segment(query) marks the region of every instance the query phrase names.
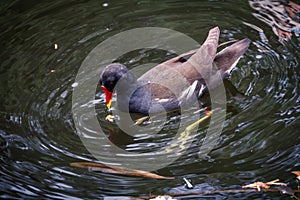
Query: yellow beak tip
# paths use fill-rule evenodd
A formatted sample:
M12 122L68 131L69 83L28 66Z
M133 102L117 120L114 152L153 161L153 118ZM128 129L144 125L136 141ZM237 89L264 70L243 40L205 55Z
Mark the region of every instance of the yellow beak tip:
M109 110L111 108L112 100L110 100L106 105Z

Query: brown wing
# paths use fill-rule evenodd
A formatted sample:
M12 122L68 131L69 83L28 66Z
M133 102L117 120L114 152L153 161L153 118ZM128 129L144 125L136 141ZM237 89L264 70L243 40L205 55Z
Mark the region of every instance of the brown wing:
M174 67L175 67L182 64L182 63L187 61L192 55L196 53L199 48L195 49L194 49L180 55L178 55L178 56L168 60L160 64L167 66Z
M196 100L192 94L196 93L196 97L200 96L205 89L204 81L202 77L211 72L212 64L216 55L218 44L218 40L220 31L218 27L217 27L210 30L207 38L203 45L198 49L192 50L167 61L153 68L147 72L138 79L138 83L146 85L144 87L151 97L152 101L156 101L161 102L167 100L163 105L169 109L178 106L178 103L183 102L190 102L190 97L193 97L192 100ZM185 63L182 58L192 55Z

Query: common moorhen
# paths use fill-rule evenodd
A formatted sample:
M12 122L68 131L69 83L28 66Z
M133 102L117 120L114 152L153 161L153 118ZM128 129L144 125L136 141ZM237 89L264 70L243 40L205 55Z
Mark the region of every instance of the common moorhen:
M209 31L208 37L200 48L180 55L154 67L137 79L125 66L119 63L113 63L107 66L102 73L100 79L101 86L106 96L106 104L109 109L111 105L113 90L117 95L117 104L120 110L125 112L146 114L160 112L164 109L169 111L194 102L198 99L209 89L215 88L222 83L222 79L228 75L235 66L240 58L248 48L250 40L246 38L236 42L217 53L218 42L220 31L217 26ZM187 60L184 58L190 56Z

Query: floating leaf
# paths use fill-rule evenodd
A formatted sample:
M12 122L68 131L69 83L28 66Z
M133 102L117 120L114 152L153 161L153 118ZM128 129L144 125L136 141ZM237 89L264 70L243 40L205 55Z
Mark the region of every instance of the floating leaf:
M268 189L271 187L267 184L262 182L254 182L254 183L243 186L241 187L244 188L253 188L259 190L257 191L261 191L261 189Z
M241 187L244 188L253 188L259 190L257 191L261 191L263 189L269 189L271 185L281 186L285 186L284 187L288 185L285 183L279 182L278 183L279 179L275 179L275 180L267 182L268 183L260 182L255 182L251 184L243 186Z
M300 171L292 171L291 173L295 174L297 177L296 177L299 181L300 179Z

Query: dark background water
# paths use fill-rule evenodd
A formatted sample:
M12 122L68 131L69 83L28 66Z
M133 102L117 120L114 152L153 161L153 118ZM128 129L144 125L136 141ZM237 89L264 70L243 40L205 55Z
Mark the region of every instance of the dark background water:
M181 193L225 189L240 189L242 185L257 181L269 181L278 178L288 183L291 188L298 188L294 176L289 172L300 170L300 131L299 62L300 58L299 37L299 27L295 29L291 39L281 42L268 25L254 16L255 10L251 8L247 1L122 1L43 1L21 0L19 1L1 1L0 6L1 31L0 36L1 51L0 82L0 159L1 165L0 190L1 198L11 199L15 198L96 199L109 196L134 196L154 194ZM220 42L247 37L252 40L252 44L225 85L228 92L226 118L225 125L218 143L205 160L198 159L196 151L199 143L194 142L186 154L171 165L155 172L167 176L176 176L176 180L157 180L100 173L72 167L68 163L79 161L91 161L95 160L82 143L74 126L71 109L73 85L79 67L91 50L104 40L123 31L140 27L163 27L179 31L202 43L209 29L217 25L221 28ZM291 197L276 193L259 193L221 194L189 197L194 198L288 199ZM146 51L141 55L136 54L123 60L132 67L144 63L165 60L166 52L151 53ZM105 128L112 126L114 131L118 132L117 127L104 121L106 113L103 93L97 94L97 116ZM138 139L135 143L128 146L124 144L127 137L119 136L124 148L142 150L147 150L147 140ZM170 122L156 141L172 138L175 127ZM269 42L263 42L261 36L257 30L242 23L247 22L262 28ZM185 189L182 177L190 178L195 186L193 190ZM204 124L198 129L199 141L209 125L208 124ZM54 44L58 44L58 49L54 49Z

